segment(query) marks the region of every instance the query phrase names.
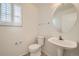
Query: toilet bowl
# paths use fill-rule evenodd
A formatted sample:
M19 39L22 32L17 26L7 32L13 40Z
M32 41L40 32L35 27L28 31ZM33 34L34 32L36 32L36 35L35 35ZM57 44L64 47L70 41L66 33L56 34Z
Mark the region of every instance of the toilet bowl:
M41 45L37 44L33 44L29 46L29 51L31 56L40 56L41 54Z
M44 37L43 36L39 36L37 39L37 43L30 45L29 48L30 56L40 56L41 54L41 48L44 44Z

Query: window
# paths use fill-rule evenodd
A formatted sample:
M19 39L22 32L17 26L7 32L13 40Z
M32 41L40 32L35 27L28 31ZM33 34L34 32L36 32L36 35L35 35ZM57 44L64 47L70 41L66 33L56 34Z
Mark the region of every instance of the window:
M8 25L17 26L21 26L22 24L21 9L21 6L17 4L5 3L1 3L0 6L0 25Z

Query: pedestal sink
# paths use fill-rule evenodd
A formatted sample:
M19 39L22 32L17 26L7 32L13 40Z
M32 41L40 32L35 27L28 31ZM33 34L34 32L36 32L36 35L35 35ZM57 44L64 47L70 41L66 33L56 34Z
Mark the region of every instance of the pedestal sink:
M59 38L53 37L48 39L49 42L58 46L57 53L58 51L58 56L63 56L64 49L70 49L77 48L77 42L76 42L69 40L59 40Z

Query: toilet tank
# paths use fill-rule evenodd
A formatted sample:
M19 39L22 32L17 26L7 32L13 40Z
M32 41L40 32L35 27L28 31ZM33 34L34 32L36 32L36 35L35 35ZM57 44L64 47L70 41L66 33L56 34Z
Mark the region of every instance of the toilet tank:
M44 36L38 36L37 39L38 44L42 46L44 45Z

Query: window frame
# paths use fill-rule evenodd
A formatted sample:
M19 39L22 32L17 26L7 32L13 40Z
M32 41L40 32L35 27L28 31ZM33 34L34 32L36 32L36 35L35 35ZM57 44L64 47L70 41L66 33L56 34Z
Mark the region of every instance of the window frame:
M12 3L10 3L11 5L11 22L1 22L0 20L0 26L11 26L14 27L12 26L17 27L21 27L23 23L22 16L22 10L21 5ZM21 11L20 10L21 16L19 17L21 17L20 21L21 21L19 24L12 21L14 21L14 5L19 6ZM0 19L1 17L1 10L0 12ZM1 9L1 4L3 3L0 3L0 7Z

